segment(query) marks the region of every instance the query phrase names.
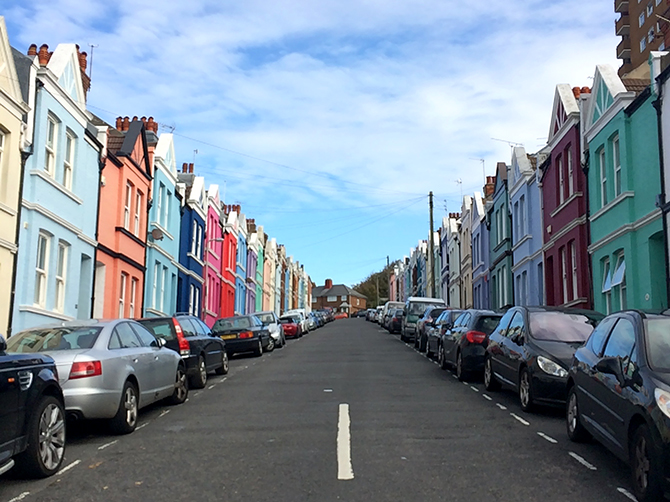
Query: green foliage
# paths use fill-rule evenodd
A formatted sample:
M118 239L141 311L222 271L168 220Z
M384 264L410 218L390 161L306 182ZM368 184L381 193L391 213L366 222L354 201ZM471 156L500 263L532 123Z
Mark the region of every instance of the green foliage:
M365 279L352 287L368 298L367 304L369 308L373 308L377 306L382 305L388 300L389 294L389 279L394 267L399 262L392 262L380 271L371 274ZM377 294L377 284L379 288L379 292Z

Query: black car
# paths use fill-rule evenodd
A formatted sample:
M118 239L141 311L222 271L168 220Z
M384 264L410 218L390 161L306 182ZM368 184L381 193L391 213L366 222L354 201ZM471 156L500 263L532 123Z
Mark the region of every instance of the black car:
M572 441L580 441L592 436L623 460L630 463L634 493L639 502L663 500L663 491L670 491L670 315L649 314L637 311L621 311L606 317L593 332L585 345L576 351L568 378L568 404L566 410L567 433Z
M0 474L5 473L16 464L26 475L33 477L46 477L54 474L59 470L64 458L66 425L63 393L59 384L56 366L53 359L45 355L30 353L22 354L6 353L7 344L4 338L0 337Z
M442 312L433 323L433 326L427 332L426 352L429 357L439 353L439 348L442 336L451 328L458 317L462 314L462 310L445 309Z
M489 337L484 368L484 382L487 390L492 391L503 385L518 392L521 406L524 411L531 411L535 404L562 405L566 402L568 369L571 364L574 353L587 339L597 324L604 316L597 312L588 310L533 307L514 307L507 311L496 328Z
M401 308L396 309L392 309L392 314L388 324L388 329L391 334L396 333L400 333L402 326L402 318L404 314L404 310Z
M435 327L435 322L442 313L448 309L440 307L428 307L421 318L417 321L416 328L416 335L414 341L414 347L423 352L427 350L428 329Z
M501 314L486 310L476 310L472 309L463 312L455 321L452 327L441 336L438 349L438 361L441 368L445 369L449 366L455 367L457 378L462 381L467 380L471 375L483 373L488 337L497 326L503 314Z
M204 388L207 381L207 374L212 371L220 375L227 374L229 366L225 342L219 338L213 336L210 330L204 322L192 315L176 315L172 317L158 317L141 319L137 321L159 338L165 339L167 347L179 353L185 364L190 386L194 388Z
M211 331L217 336L226 341L226 348L229 355L246 352L252 352L257 356L261 356L264 351L270 351L274 349L274 343L269 331L256 315L244 315L218 319L214 324Z

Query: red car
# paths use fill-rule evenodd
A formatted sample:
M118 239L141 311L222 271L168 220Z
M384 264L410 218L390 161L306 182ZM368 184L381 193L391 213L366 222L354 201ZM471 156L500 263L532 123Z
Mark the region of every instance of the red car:
M296 317L288 316L279 317L279 321L284 331L285 338L300 338L302 335L302 331L300 319Z

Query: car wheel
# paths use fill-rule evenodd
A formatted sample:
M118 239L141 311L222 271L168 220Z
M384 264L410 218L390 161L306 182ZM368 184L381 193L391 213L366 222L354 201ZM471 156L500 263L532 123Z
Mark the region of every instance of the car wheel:
M464 368L463 365L463 360L462 355L460 351L459 350L457 354L456 365L456 375L459 381L463 381L467 380L467 373Z
M485 360L484 373L484 381L485 387L487 391L495 391L500 389L500 383L496 379L492 369L491 357L487 357Z
M197 374L193 376L190 380L190 386L197 389L201 389L206 386L207 378L207 370L205 360L201 354L198 359L198 369Z
M518 388L519 398L522 410L526 412L531 412L535 406L532 394L532 389L530 373L527 368L523 368L520 374Z
M630 450L630 462L632 479L634 494L639 502L649 502L662 500L663 496L661 481L662 477L660 457L656 450L652 441L648 426L644 424L636 429L633 435Z
M580 418L577 394L575 386L572 386L568 393L568 398L566 406L566 419L567 433L570 440L574 442L583 442L589 439L590 435L583 425Z
M438 361L439 365L442 370L446 370L447 366L446 356L444 350L443 346L440 344L438 348Z
M257 347L254 350L254 354L257 358L258 357L262 356L263 352L262 343L260 339L259 339Z
M126 381L122 390L121 398L117 414L110 420L110 427L115 434L128 434L134 431L137 425L138 413L138 391L135 385L131 381Z
M215 371L217 375L224 375L228 373L229 369L229 361L228 356L226 350L222 351L222 363Z
M35 411L30 418L27 431L27 436L28 447L16 459L17 465L22 472L31 477L40 478L50 476L58 471L64 459L66 429L64 405L54 396L43 396L35 407Z
M406 343L406 338L404 330L401 329L400 335L400 339L401 341Z
M174 391L172 395L169 399L170 404L176 405L181 404L185 402L188 396L188 391L189 389L187 376L186 378L185 368L180 364L177 369L176 373L175 382L175 387Z
M265 351L268 352L272 352L274 349L275 348L275 344L274 340L271 335L269 338L268 344L266 347Z

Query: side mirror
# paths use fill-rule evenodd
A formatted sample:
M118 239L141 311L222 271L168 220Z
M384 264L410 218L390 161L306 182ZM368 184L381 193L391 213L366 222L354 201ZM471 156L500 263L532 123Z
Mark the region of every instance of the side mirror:
M167 343L165 339L159 337L158 339L157 337L158 347L162 347L166 346Z
M5 339L4 336L0 335L0 352L5 352L7 348L7 344Z
M596 363L595 369L599 372L605 374L611 374L617 376L618 379L621 374L621 369L619 359L615 357L605 357Z

